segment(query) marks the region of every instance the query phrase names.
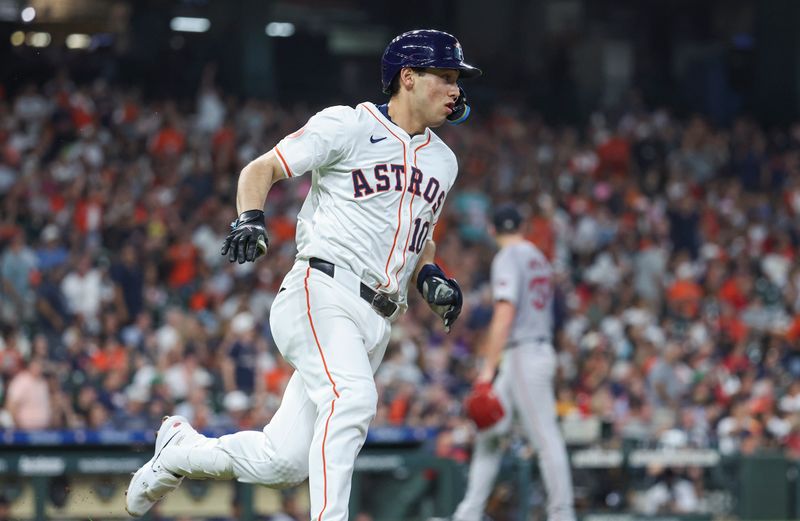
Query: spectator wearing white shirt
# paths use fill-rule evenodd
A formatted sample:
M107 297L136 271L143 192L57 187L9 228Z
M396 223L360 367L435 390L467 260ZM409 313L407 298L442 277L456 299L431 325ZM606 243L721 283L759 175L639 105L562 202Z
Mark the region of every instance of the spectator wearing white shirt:
M76 269L70 271L62 280L61 289L71 313L80 316L87 327L95 332L99 326L99 318L103 293L103 278L99 269L93 267L92 258L90 254L84 254L78 260Z

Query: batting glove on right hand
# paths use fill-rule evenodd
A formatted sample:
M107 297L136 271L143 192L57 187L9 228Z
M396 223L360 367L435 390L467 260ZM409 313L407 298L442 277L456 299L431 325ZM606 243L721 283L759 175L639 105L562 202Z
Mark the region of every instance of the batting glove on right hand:
M450 332L451 327L460 314L463 302L463 297L460 287L455 279L447 278L439 266L434 264L426 264L420 271L417 281L417 287L425 300L434 312L442 318L446 332Z
M265 216L263 210L248 210L239 215L236 221L231 223L232 230L225 240L221 250L223 256L227 255L229 262L237 262L242 265L245 261L253 262L260 256L266 253L269 244L265 224Z

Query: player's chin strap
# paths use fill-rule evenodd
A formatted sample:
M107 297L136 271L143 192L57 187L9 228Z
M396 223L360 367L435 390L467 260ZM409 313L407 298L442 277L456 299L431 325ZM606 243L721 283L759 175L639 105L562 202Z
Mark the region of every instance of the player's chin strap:
M464 90L459 85L459 96L456 101L452 113L446 118L451 124L456 125L461 124L469 118L471 111L470 107L467 103L467 99Z

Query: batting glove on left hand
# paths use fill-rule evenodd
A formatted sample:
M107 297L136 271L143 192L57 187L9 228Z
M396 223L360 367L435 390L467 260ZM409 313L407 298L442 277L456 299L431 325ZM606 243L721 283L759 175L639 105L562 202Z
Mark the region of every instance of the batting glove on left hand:
M237 262L242 265L245 261L252 262L267 251L269 242L266 231L264 211L260 210L248 210L239 215L236 221L231 223L232 230L225 240L221 250L223 256L227 255L229 262Z
M450 332L451 327L460 314L463 302L463 298L461 290L455 279L447 278L443 271L436 264L426 264L420 271L417 281L417 288L433 311L442 318L446 332Z

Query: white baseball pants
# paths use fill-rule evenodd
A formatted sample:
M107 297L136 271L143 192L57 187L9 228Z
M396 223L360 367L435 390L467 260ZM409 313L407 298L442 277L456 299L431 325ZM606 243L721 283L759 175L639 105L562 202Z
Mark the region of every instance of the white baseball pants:
M548 498L548 521L575 521L570 466L563 439L557 425L553 384L556 367L556 356L552 344L540 342L520 345L506 350L493 386L506 412L504 418L494 426L477 434L470 467L467 490L453 517L455 521L481 521L498 472L503 451L499 439L510 432L513 415L518 417L529 440L535 444L539 458L539 464Z
M373 375L381 361L389 340L391 324L359 296L360 280L349 271L336 266L335 278L309 267L306 261L298 261L286 277L271 310L270 323L275 342L282 355L296 370L291 378L278 411L263 431L245 431L215 439L203 438L191 447L176 447L172 450L165 450L162 461L168 470L197 479L231 479L278 488L295 485L309 477L311 519L317 521L346 521L355 460L365 441L368 427L376 412L378 397Z

